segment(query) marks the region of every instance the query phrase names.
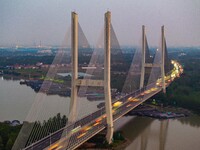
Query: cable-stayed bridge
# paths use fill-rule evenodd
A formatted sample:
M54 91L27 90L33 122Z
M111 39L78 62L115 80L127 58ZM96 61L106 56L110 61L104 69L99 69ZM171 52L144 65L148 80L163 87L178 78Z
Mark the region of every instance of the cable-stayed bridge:
M88 65L89 70L86 71L87 74L96 74L95 77L88 76L82 79L78 77L78 62L80 43L82 41L82 47L88 47L88 41L84 35L82 39L80 36L83 32L78 21L78 15L74 12L72 12L71 41L71 99L69 108L68 121L61 123L61 119L55 119L53 123L47 123L47 120L42 124L37 122L46 120L44 119L38 119L46 114L40 114L37 110L38 106L42 110L47 107L39 101L34 105L34 109L31 110L28 116L27 122L23 125L22 129L12 149L36 150L49 149L75 149L89 139L101 131L106 128L107 132L106 138L109 144L111 143L114 130L112 123L119 119L133 109L154 95L161 91L166 92L166 89L175 78L179 76L183 71L181 66L176 60L170 61L167 55L167 49L163 25L161 29L161 47L158 48L153 57L150 54L144 25L142 28L142 51L135 51L134 57L123 88L122 90L124 94L119 95L114 99L111 98L111 72L112 64L120 65L122 62L122 53L115 33L111 23L111 13L107 12L105 15L104 38L100 37L96 50L91 58L91 60ZM96 90L99 89L103 89L105 100L105 106L95 110L90 109L90 104L83 109L89 109L87 115L79 115L78 111L80 108L78 100L78 93L86 91L85 87L89 87ZM47 74L48 78L54 78L56 70L54 66ZM56 63L60 63L63 56L63 51L60 51L55 59ZM103 56L103 59L99 58L98 55ZM104 49L104 55L102 55L103 51Z

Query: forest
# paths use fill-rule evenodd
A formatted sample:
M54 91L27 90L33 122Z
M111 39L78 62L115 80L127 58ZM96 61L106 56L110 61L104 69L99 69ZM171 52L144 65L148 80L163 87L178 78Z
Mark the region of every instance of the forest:
M160 93L154 96L152 99L155 99L165 104L166 105L170 104L171 105L177 106L189 109L196 112L196 113L200 113L200 50L198 49L192 48L194 49L187 49L183 51L176 54L173 54L174 59L178 60L183 66L184 70L183 74L173 82L171 84L167 89L167 93L166 94Z

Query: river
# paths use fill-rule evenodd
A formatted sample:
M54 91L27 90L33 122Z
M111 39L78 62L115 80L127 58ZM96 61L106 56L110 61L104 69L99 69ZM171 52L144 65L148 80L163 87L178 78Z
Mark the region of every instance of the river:
M122 131L122 134L130 141L126 148L124 149L129 150L188 150L190 149L195 150L199 150L200 148L200 117L196 115L192 115L192 116L185 118L165 120L161 120L144 117L134 117L130 116L126 117L123 117L115 123L115 127L118 131Z
M36 94L31 88L27 88L27 86L19 84L19 81L10 80L6 80L2 77L0 77L0 121L8 120L12 120L16 119L21 121L25 120L26 115L30 109L36 95Z
M186 118L165 120L161 121L157 119L148 118L144 117L135 117L129 116L123 117L117 121L114 125L115 129L121 131L126 138L130 141L125 149L128 150L190 150L188 149L196 150L200 150L200 116L194 115ZM16 119L22 121L26 119L28 113L37 97L42 97L49 100L47 101L54 104L55 99L57 99L56 104L59 102L60 106L66 106L66 110L61 113L68 113L69 99L65 97L61 97L56 95L51 95L51 96L41 93L35 93L31 88L24 85L20 85L19 81L9 80L5 80L2 76L0 79L0 121L9 120L14 120ZM99 102L89 102L96 106ZM51 108L53 105L50 106L51 110L56 110L55 108ZM84 99L82 103L87 103Z
M22 122L25 121L39 120L42 121L46 119L46 118L53 117L57 115L57 113L61 113L61 115L66 115L67 117L69 113L70 99L69 97L62 97L58 95L47 95L44 93L37 93L32 89L26 85L21 85L19 84L20 80L5 80L1 75L0 80L0 121L11 120L18 120ZM78 102L78 115L77 113L78 118L80 118L88 114L92 111L93 112L97 109L97 105L102 101L89 101L85 98L83 98L79 97Z

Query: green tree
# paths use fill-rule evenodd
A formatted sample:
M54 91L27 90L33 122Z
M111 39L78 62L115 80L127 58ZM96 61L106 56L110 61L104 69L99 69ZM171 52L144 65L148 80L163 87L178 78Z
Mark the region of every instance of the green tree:
M13 139L11 138L10 137L6 145L6 150L11 150L14 143Z
M2 137L0 135L0 149L2 150L4 147Z

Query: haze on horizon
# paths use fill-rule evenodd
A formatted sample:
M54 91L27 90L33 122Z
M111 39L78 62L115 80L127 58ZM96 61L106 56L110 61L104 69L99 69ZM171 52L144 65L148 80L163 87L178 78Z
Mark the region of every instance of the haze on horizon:
M145 0L89 0L80 1L76 0L71 1L61 0L0 0L0 46L31 45L38 45L41 40L43 45L61 45L64 40L65 42L65 35L71 24L71 12L76 11L79 16L79 22L90 44L95 45L98 38L103 29L104 21L104 14L108 9L112 14L112 24L119 41L120 45L139 45L141 40L141 31L142 25L146 25L146 30L149 46L156 46L159 44L161 35L160 30L161 26L165 24L165 33L168 46L200 46L200 0L153 0L149 1Z

